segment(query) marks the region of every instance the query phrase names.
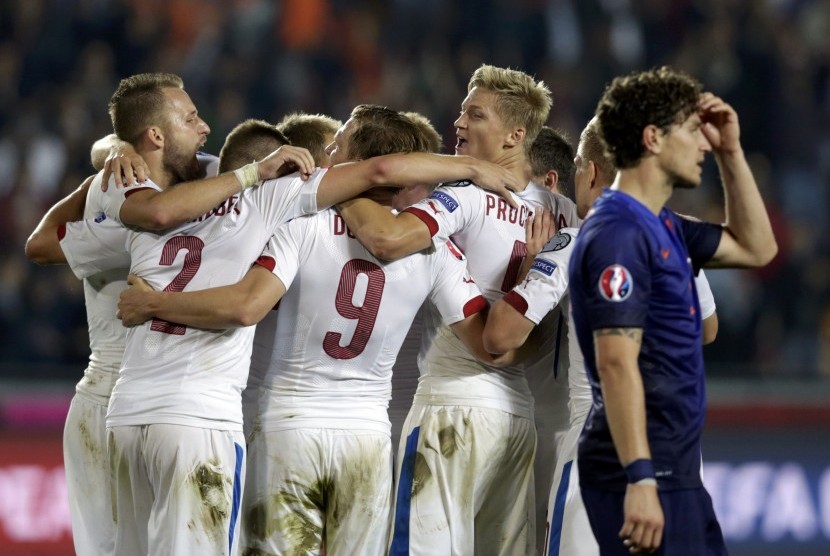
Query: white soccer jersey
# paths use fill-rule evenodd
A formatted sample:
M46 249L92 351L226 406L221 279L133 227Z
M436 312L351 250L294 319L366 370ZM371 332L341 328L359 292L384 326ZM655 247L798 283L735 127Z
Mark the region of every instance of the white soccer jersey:
M263 431L297 428L361 428L390 434L387 407L391 392L391 370L396 356L415 314L427 298L438 308L445 324L451 325L484 308L487 304L467 272L463 254L443 245L434 251L417 253L393 262L379 262L348 232L340 215L333 209L314 216L295 220L279 229L259 263L270 268L288 289L280 303L271 364L263 385L268 394L261 394L259 412Z
M705 319L713 315L716 310L716 305L711 288L703 270L701 269L697 277L695 277L695 282L698 293L699 302L701 309L701 319Z
M559 230L536 257L529 273L524 281L503 298L528 319L537 324L550 312L557 308L561 309L562 318L568 320L568 325L565 329L569 348L567 352L568 358L562 365L563 372L559 377L567 377L568 385L568 410L571 425L577 421L582 422L591 404L591 391L584 369L584 361L574 334L571 319L568 301L568 269L571 253L578 230L577 228L565 228Z
M511 208L504 199L467 182L456 182L456 185L438 187L429 197L405 210L420 218L428 227L435 243L439 244L451 237L467 256L470 272L487 299L492 302L500 298L513 287L526 252L525 225L528 216L539 208L552 210L557 225L577 226L578 219L573 202L532 182L521 192L512 196L519 205L518 209ZM438 330L428 352L423 357L417 398L423 403L460 404L499 409L530 418L533 412L533 403L524 373L535 364L552 370L556 341L556 318L550 317L540 327L539 337L544 343L537 352L538 356L519 365L498 369L488 368L473 358L456 338L444 328ZM563 386L561 399L566 400L567 392Z
M142 276L156 290L179 291L198 290L235 283L242 277L261 252L263 245L281 223L299 215L316 211L316 192L325 170L317 170L307 182L294 175L269 182L232 197L200 218L161 234L131 231L113 225L109 220L71 223L61 244L73 271L80 279L108 268L108 256L127 250L131 256L130 272ZM253 327L224 330L200 330L154 319L128 331L126 348L121 370L112 394L107 419L107 426L137 425L161 423L241 431L240 394L247 378Z
M115 316L120 292L127 287L126 280L129 267L129 257L127 253L114 254L119 263L113 262L114 268L90 275L83 280L84 294L87 314L90 349L89 363L80 382L76 385L76 391L91 396L105 404L112 390L122 358L126 334L126 329ZM89 188L83 215L84 219L94 219L103 217L104 194L101 189L102 171L94 179Z

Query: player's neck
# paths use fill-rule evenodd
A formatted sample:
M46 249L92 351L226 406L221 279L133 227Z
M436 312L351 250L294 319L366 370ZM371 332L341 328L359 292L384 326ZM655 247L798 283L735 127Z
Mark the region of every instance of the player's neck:
M671 196L673 189L663 173L646 161L642 161L637 166L619 171L613 183L610 188L621 191L633 197L643 204L655 215L659 214L662 209Z
M169 172L165 170L161 150L156 149L144 152L137 151L144 159L147 165L149 178L157 185L163 189L167 188L174 185L173 177Z
M529 162L522 147L516 147L502 150L502 155L496 160L491 161L505 168L515 176L521 185L518 191L523 191L531 180L531 175Z

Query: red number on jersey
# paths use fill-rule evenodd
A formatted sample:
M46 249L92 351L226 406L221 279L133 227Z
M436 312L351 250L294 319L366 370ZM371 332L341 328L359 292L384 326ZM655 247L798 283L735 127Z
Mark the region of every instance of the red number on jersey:
M173 264L179 251L187 250L182 269L175 277L162 291L181 292L192 279L199 268L201 263L201 253L205 243L197 236L177 236L170 239L164 246L159 263L160 265L169 266ZM185 335L186 326L159 319L153 319L150 330L175 335Z
M526 243L518 240L514 242L513 250L501 286L501 291L506 292L510 291L515 286L518 275L527 252Z
M325 335L323 345L325 352L334 359L351 359L359 355L366 347L374 326L381 301L385 283L385 275L381 267L374 263L360 259L353 259L345 264L341 274L336 296L335 306L339 314L347 319L357 320L355 330L350 343L346 346L340 346L341 333L329 331ZM355 306L353 298L358 276L364 274L368 280L364 299L361 306Z

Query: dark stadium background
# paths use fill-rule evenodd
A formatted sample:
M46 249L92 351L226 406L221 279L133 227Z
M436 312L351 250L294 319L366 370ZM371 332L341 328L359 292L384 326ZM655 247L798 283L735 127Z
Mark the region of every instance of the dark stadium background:
M111 132L105 105L121 77L144 71L170 71L183 75L188 91L213 130L206 150L217 154L227 130L247 116L277 121L289 111L320 112L344 119L356 103L373 102L426 114L443 134L448 153L454 144L453 124L471 72L483 62L522 69L546 81L554 95L550 123L576 140L605 85L614 75L666 63L687 70L736 107L742 120L743 142L770 210L780 247L778 258L761 271L709 271L721 327L717 341L705 350L710 388L710 412L705 441L706 476L733 555L830 554L830 233L830 2L818 0L282 0L1 0L0 5L0 445L0 554L72 554L60 456L60 425L89 350L81 285L66 268L38 268L23 257L23 243L45 210L91 173L88 154L92 141ZM721 193L711 164L700 190L675 196L674 208L708 219L721 220Z

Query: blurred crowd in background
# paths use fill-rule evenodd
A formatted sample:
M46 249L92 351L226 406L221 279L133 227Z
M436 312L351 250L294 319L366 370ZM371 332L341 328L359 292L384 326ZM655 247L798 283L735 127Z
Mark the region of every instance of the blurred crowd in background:
M471 72L482 63L521 69L547 82L555 97L549 125L564 130L575 144L606 83L619 74L666 63L689 72L737 108L741 120L743 143L763 192L777 235L780 255L760 271L716 270L707 272L719 308L719 339L704 351L710 376L830 378L830 137L830 0L9 0L0 0L0 325L0 379L78 379L89 351L81 283L65 268L40 268L24 259L23 244L44 212L93 172L88 153L93 141L112 132L106 104L121 78L139 72L167 71L181 75L193 100L212 129L206 151L218 154L226 133L244 118L255 117L277 122L290 111L321 113L345 120L354 105L369 102L424 113L442 134L449 154L455 143L453 126ZM713 221L723 220L721 191L714 163L709 162L701 189L676 194L672 206L680 211Z

